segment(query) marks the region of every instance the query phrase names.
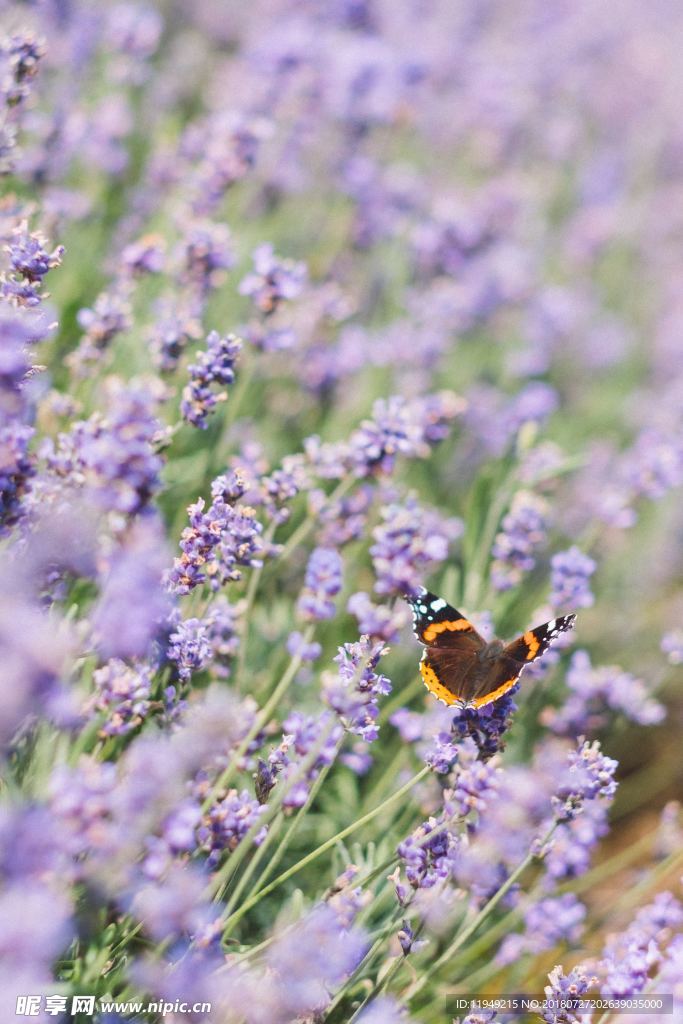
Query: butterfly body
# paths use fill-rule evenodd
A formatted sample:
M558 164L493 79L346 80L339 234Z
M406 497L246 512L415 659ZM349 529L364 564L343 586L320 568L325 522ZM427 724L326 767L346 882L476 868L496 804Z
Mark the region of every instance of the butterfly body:
M421 588L414 596L405 597L412 609L415 635L425 647L420 663L420 672L427 689L445 704L468 708L480 708L497 700L516 685L525 666L542 655L558 635L573 627L575 615L559 617L526 632L508 645L497 639L486 642L467 619L443 599Z

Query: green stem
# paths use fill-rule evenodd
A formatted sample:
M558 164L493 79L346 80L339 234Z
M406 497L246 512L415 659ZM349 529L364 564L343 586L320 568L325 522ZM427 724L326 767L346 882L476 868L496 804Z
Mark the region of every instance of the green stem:
M425 766L403 786L374 809L344 828L296 863L263 888L259 893L252 896L235 912L226 921L224 934L227 935L237 922L258 902L330 849L376 817L386 809L404 796L431 770Z
M395 957L389 969L380 981L376 981L361 1003L357 1008L349 1020L349 1024L353 1024L360 1014L370 1001L382 994L386 989L407 959L408 954L405 953ZM414 932L414 939L417 940L424 929L424 922L422 919Z
M239 767L240 762L246 753L251 743L270 719L272 713L291 684L301 664L302 658L298 654L293 656L279 683L257 716L251 728L248 732L226 768L209 792L202 807L204 813L210 808L217 794L228 786ZM313 635L313 626L309 625L304 633L303 646L309 643Z
M412 999L427 983L453 956L469 939L498 905L516 882L537 857L535 851L530 851L514 871L473 919L468 926L461 931L441 955L421 976L405 996L406 1001ZM540 843L540 848L546 847L557 827L555 822Z
M221 899L224 895L231 878L235 873L241 862L249 851L251 842L266 824L270 823L280 811L282 803L285 798L313 767L332 731L331 723L321 734L314 745L298 765L293 775L287 779L280 796L279 804L274 804L268 808L265 814L260 815L243 837L238 847L214 875L208 888L214 899Z
M478 555L470 566L465 565L464 596L463 603L468 610L478 608L484 596L484 581L492 547L503 515L508 507L514 490L515 469L506 476L497 492L496 497L488 511L482 532L478 540L477 547Z
M344 737L342 736L336 748L333 761L321 770L311 789L304 805L298 809L273 857L266 867L260 878L256 889L252 895L258 895L262 890L284 855L293 837L305 815L315 799L340 750ZM232 910L230 903L227 909Z
M237 902L257 867L261 862L273 840L278 836L282 823L284 819L282 813L270 824L266 838L261 845L256 851L241 877L226 905L225 912L229 914L232 910Z
M240 640L235 677L238 685L242 683L246 661L249 630L250 613L253 607L257 591L263 571L263 564L254 570L250 577L245 597L245 606L241 619ZM271 522L264 536L264 542L267 548L273 538L277 523Z

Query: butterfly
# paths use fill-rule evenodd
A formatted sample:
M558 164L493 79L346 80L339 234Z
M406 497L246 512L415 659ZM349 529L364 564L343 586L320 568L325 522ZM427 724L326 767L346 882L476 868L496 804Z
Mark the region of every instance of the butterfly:
M572 614L556 618L538 627L527 631L508 645L499 640L485 641L469 620L440 597L421 587L414 595L404 595L412 609L414 633L425 648L420 663L420 672L426 688L446 705L455 705L462 708L481 708L500 698L516 684L524 668L543 655L560 634L573 628L576 616Z

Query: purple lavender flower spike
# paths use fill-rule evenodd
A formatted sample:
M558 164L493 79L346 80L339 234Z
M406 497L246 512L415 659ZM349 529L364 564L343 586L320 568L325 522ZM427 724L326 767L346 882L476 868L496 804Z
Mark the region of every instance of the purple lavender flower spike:
M661 649L667 656L669 663L673 665L678 665L683 664L683 630L673 630L663 635L661 642Z
M57 246L52 252L48 252L46 239L40 233L30 232L25 221L15 229L6 250L8 254L11 271L2 280L2 295L17 306L30 307L38 305L45 296L41 292L43 280L50 271L61 264L64 251L64 246Z
M211 658L213 651L206 622L196 618L184 620L177 619L174 630L170 634L166 655L169 660L175 663L179 678L186 683L191 678L192 674L204 668Z
M290 929L277 936L266 955L267 966L278 980L279 1002L284 1019L294 1019L301 1016L309 1016L324 1009L330 1003L330 993L354 970L367 950L368 942L365 932L356 926L346 928L333 907L326 904L318 904ZM334 955L330 956L330 950L334 950Z
M256 567L261 565L265 551L262 537L263 527L252 508L235 504L245 489L239 475L233 473L230 478L220 477L215 480L212 489L213 500L208 510L202 498L188 508L190 523L182 532L180 545L182 553L175 561L169 576L169 588L177 594L186 594L204 582L216 591L228 581L241 579L241 568L247 566Z
M269 317L276 311L282 302L295 298L301 293L307 277L307 270L305 264L276 257L272 244L264 243L253 252L253 271L242 280L239 287L240 294L250 297L261 314Z
M509 512L503 519L501 532L496 536L492 550L493 560L491 571L492 582L496 590L504 591L519 585L524 575L533 569L535 564L535 551L546 540L546 524L548 513L548 502L528 491L521 491L516 493Z
M139 658L147 655L151 642L160 631L169 613L171 600L163 585L162 579L167 560L167 552L157 519L150 517L135 523L119 545L110 555L103 576L99 598L92 612L91 622L98 649L105 658ZM137 609L135 617L130 614L131 605Z
M215 224L209 221L197 223L193 221L187 232L181 247L182 268L180 275L181 281L196 290L198 301L203 301L207 294L219 284L225 272L234 266L235 258L230 231L225 225Z
M35 432L32 427L15 422L0 427L0 535L6 532L19 521L22 515L24 500L30 488L30 483L35 471L34 461L29 450L29 444Z
M373 643L368 636L362 636L358 642L345 644L339 648L339 653L334 659L339 667L336 677L329 673L323 678L323 701L338 714L346 730L371 742L379 736L376 721L379 712L378 698L391 692L391 684L388 678L375 672L379 660L388 650L382 642Z
M452 731L455 737L469 737L476 743L481 760L487 760L504 747L503 736L510 726L513 714L518 709L513 699L515 687L500 699L480 709L463 709L456 712L452 721Z
M283 793L282 804L285 808L299 808L305 804L312 784L325 766L332 764L335 758L339 741L343 733L341 727L337 725L330 729L331 716L328 711L315 718L296 711L291 713L283 723L284 734L281 743L269 753L267 762L260 759L256 774L256 790L259 801L264 803L278 780ZM317 747L317 756L302 775L301 762Z
M575 546L565 551L555 554L551 560L551 588L550 604L559 609L569 609L593 606L594 597L589 588L589 581L596 568L596 563Z
M388 399L379 399L373 404L372 419L363 421L358 429L351 435L349 442L351 463L358 477L391 473L399 456L410 458L425 458L429 453L430 446L446 437L449 423L464 411L467 403L453 392L445 391L407 402L402 397L394 396Z
M121 259L127 273L132 277L139 277L161 273L164 268L164 239L160 236L151 234L142 237L125 247L121 255Z
M572 969L569 974L565 975L562 966L556 966L548 976L549 985L545 986L544 992L548 1001L552 1005L547 1009L543 1010L543 1020L548 1024L582 1024L585 1020L585 1014L578 1014L572 1008L572 1000L577 1000L595 990L598 980L595 976L589 976L586 972L584 967L578 966ZM554 1008L552 1004L559 1001L564 1008Z
M132 325L132 313L129 295L124 291L106 291L98 295L92 308L79 309L77 316L79 325L83 328L85 335L78 348L69 359L70 364L75 366L82 373L89 363L96 364L101 358L101 354L110 348L115 338L129 330Z
M322 648L320 644L316 642L305 643L303 634L299 631L292 631L289 635L287 641L287 650L291 657L298 657L305 662L312 662L317 660L320 656L322 652Z
M0 128L0 174L5 175L13 171L16 160L16 148L17 133L21 123L26 102L31 90L31 84L37 73L40 62L45 54L44 42L25 30L4 38L0 42L0 103L3 109L2 128Z
M199 353L197 361L189 367L190 382L183 389L181 405L181 414L187 422L203 430L208 426L208 417L218 404L227 399L227 393L223 390L213 390L216 385L221 389L235 381L234 367L242 347L242 340L231 334L223 337L216 331L212 331L207 338L207 346L205 351Z
M549 897L529 905L524 914L524 931L506 936L495 959L503 966L517 961L522 955L529 954L536 955L553 948L561 942L578 943L582 935L586 913L586 908L573 893L566 893L558 897Z
M572 657L565 679L571 693L560 708L545 708L541 716L541 721L557 733L570 736L594 732L607 722L610 711L620 712L628 719L642 725L651 725L662 721L665 715L665 708L649 694L645 683L616 666L602 666L594 668L586 651L576 651Z
M582 812L586 801L592 801L598 798L611 799L616 792L617 784L614 777L618 762L601 753L599 741L592 742L583 741L577 749L570 752L565 774L557 786L552 802L556 818L560 822L570 821Z
M297 611L300 617L307 621L322 621L333 617L335 612L334 597L340 592L342 585L342 559L335 549L318 547L312 552L307 565L304 588L297 603Z
M403 503L393 502L382 507L380 511L382 521L373 531L373 544L370 548L376 578L375 589L380 594L402 595L415 590L433 566L446 560L451 542L461 536L463 525L459 518L445 519L438 513L422 506L411 494Z
M659 962L673 935L683 924L683 906L669 891L657 893L652 903L638 910L633 921L624 932L610 936L605 946L601 968L604 980L601 986L601 994L605 997L631 997L643 991L650 981L651 969Z
M393 607L385 605L375 605L366 592L362 591L351 595L347 603L347 611L357 618L359 633L368 635L374 639L382 640L389 643L398 641L401 630L409 623L409 611L405 603L400 603Z
M437 827L440 823L437 819L432 817L417 828L398 846L397 851L409 883L413 889L430 888L440 882L453 877L459 854L460 840L448 827L436 832Z
M100 731L103 736L123 735L137 728L150 713L152 684L149 667L130 668L120 661L115 659L93 673L93 679L96 689L93 706L99 711L105 712L107 717Z
M233 788L220 800L213 805L204 817L198 829L198 840L201 848L207 852L210 866L218 863L224 851L233 852L249 831L258 821L265 809L245 791L239 792ZM252 842L257 846L263 842L267 833L267 826L263 826L254 836Z

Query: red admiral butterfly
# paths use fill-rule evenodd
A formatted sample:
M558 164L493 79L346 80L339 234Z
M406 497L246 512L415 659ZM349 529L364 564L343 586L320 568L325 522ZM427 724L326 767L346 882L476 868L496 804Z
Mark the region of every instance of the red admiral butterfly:
M467 619L444 600L421 588L414 597L405 596L412 609L415 635L425 647L420 663L421 676L428 690L445 704L469 708L480 708L500 698L516 684L525 666L543 655L559 634L572 628L576 617L572 614L554 619L525 633L507 645L497 639L486 642Z

